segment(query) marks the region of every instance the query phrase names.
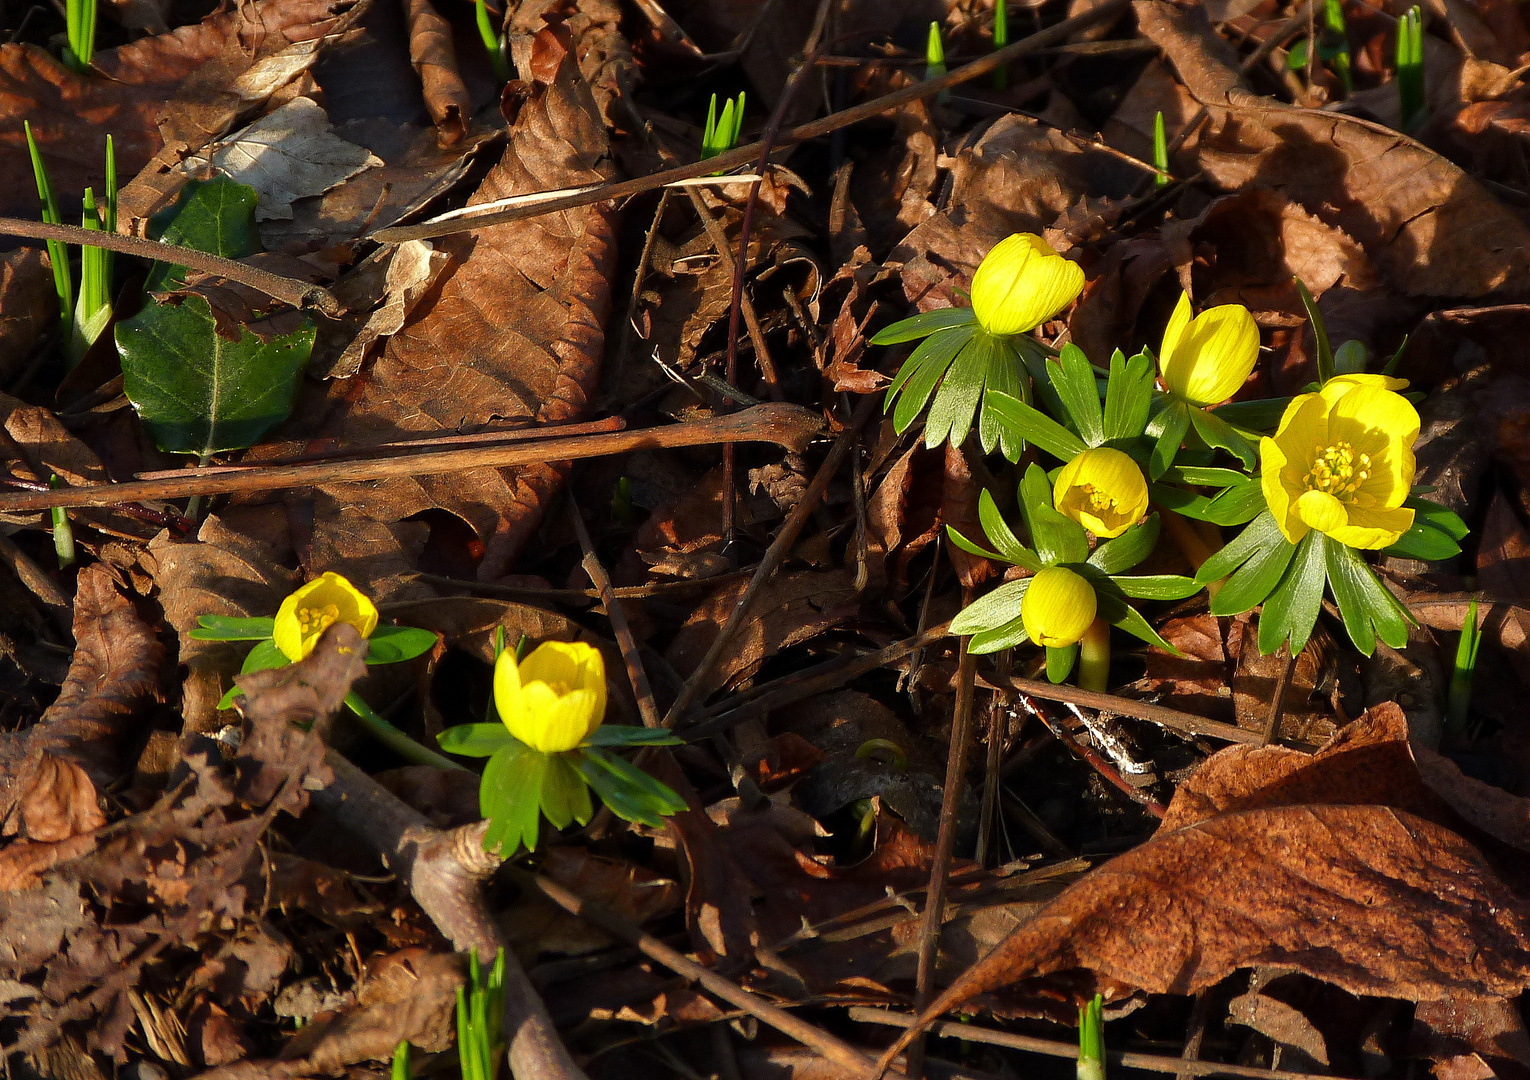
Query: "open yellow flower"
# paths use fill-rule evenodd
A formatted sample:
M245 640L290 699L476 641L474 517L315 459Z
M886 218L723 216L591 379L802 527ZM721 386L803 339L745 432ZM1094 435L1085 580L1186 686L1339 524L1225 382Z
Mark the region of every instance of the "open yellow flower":
M1160 372L1165 388L1171 393L1197 406L1214 405L1232 396L1246 381L1257 361L1259 346L1259 331L1250 312L1243 305L1223 305L1211 308L1193 318L1189 295L1183 292L1164 333L1159 358Z
M1299 396L1287 407L1274 437L1265 437L1260 444L1263 494L1285 539L1296 544L1313 528L1348 546L1363 549L1387 548L1413 525L1414 510L1401 506L1410 493L1415 471L1414 445L1421 423L1411 403L1389 388L1384 376L1356 375L1332 378L1319 393Z
M1056 314L1074 300L1082 290L1085 280L1084 269L1060 255L1039 236L1032 234L1013 234L995 246L983 260L973 277L971 295L972 308L979 325L991 335L1006 336L1028 332Z
M598 650L584 642L543 642L519 664L510 648L501 653L495 665L493 693L497 712L510 733L531 748L549 754L576 749L603 721L607 699L603 658Z
M1058 475L1054 490L1054 505L1058 511L1080 524L1100 538L1117 537L1144 515L1149 501L1147 483L1139 466L1124 452L1109 447L1096 447L1080 453L1065 465Z
M1022 600L1021 609L1022 623L1032 642L1039 646L1061 648L1073 645L1081 639L1095 619L1098 601L1093 587L1079 574L1063 567L1045 567L1035 574Z
M284 599L274 619L273 642L283 655L295 662L307 657L313 650L324 631L337 622L347 622L354 626L364 638L369 637L378 625L378 612L371 600L344 577L334 572L326 572L318 578L302 586Z

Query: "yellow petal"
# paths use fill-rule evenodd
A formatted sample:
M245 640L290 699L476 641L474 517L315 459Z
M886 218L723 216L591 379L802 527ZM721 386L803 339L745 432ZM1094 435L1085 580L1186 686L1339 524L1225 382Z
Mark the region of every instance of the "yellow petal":
M556 753L574 749L599 725L600 714L596 712L596 696L595 691L580 689L558 698L544 716L539 732L539 741L534 747L545 753Z
M1324 385L1323 390L1329 394L1331 401L1335 401L1350 389L1367 386L1396 391L1406 388L1409 384L1408 380L1380 374L1357 373L1353 374L1337 376Z
M1014 234L999 243L987 255L973 277L971 297L974 314L981 326L990 333L1003 336L1027 332L1068 305L1082 289L1085 280L1082 268L1062 257L1041 238L1033 234Z
M1165 373L1176 350L1186 328L1190 325L1193 315L1190 298L1187 292L1183 291L1163 335L1159 357L1161 374Z
M1261 487L1266 503L1282 535L1291 543L1298 543L1309 529L1292 510L1292 494L1282 481L1282 475L1288 463L1288 457L1273 438L1265 437L1260 441Z
M519 740L544 752L559 752L577 747L603 720L607 699L603 659L598 649L584 642L544 642L517 665L508 649L496 666L495 699L502 721Z
M501 720L510 731L524 742L518 731L525 728L524 707L521 696L522 682L514 648L506 648L496 660L493 681L493 695L496 710Z
M1066 647L1077 642L1093 622L1097 611L1097 599L1093 587L1080 575L1063 567L1046 567L1035 575L1022 601L1022 622L1033 644L1050 647Z
M1351 505L1348 509L1348 523L1329 532L1333 539L1350 547L1362 549L1377 549L1387 547L1396 542L1398 538L1412 526L1416 514L1412 508L1362 509Z
M1243 385L1257 362L1259 345L1258 328L1247 308L1240 305L1220 305L1198 315L1179 336L1172 356L1164 362L1162 374L1166 388L1194 404L1209 405L1226 400Z
M343 576L333 572L326 572L286 597L278 610L273 631L273 640L279 650L291 660L297 661L310 654L325 630L334 622L346 622L356 627L363 638L369 637L377 626L379 617L376 607L366 595L358 590Z
M1302 522L1310 528L1325 533L1331 533L1347 524L1348 516L1345 505L1336 497L1326 492L1309 490L1302 493L1296 500L1295 509Z
M1054 505L1057 510L1081 524L1099 538L1117 537L1143 516L1148 505L1148 487L1140 468L1125 452L1107 447L1097 447L1082 452L1065 465L1059 474L1054 489Z

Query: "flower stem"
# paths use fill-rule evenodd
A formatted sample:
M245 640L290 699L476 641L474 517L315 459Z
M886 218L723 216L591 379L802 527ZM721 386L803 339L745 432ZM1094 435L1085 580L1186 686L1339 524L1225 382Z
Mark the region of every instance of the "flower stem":
M380 743L413 764L467 771L466 767L422 745L375 712L356 692L352 691L345 697L345 704L359 719L367 732Z
M1101 619L1096 619L1080 640L1079 675L1079 685L1081 689L1103 692L1108 690L1110 658L1110 625Z

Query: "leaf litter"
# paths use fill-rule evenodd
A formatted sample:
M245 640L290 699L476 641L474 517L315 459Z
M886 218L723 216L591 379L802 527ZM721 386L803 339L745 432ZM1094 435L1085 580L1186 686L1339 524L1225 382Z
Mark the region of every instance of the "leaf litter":
M67 70L52 54L55 15L8 16L0 58L0 132L10 132L6 213L36 216L21 123L29 120L66 211L100 173L105 135L117 144L122 232L160 236L168 213L227 190L224 207L166 237L333 290L345 311L325 319L228 283L118 256L116 343L65 372L51 270L38 246L15 246L0 269L0 596L0 983L8 1064L38 1075L371 1076L408 1040L423 1071L453 1073L464 949L512 951L507 1057L520 1076L841 1076L887 1052L899 1025L963 1013L971 1040L934 1039L895 1063L933 1075L1030 1075L1041 1059L988 1038L1015 1036L1068 1054L1079 1005L1104 994L1109 1048L1155 1055L1162 1071L1233 1063L1350 1077L1527 1075L1530 941L1530 597L1530 408L1523 362L1529 176L1522 151L1530 22L1501 0L1451 4L1425 16L1424 120L1403 131L1392 45L1403 4L1338 3L1351 64L1342 78L1331 38L1305 68L1307 8L1289 3L1010 5L1010 40L1097 7L1096 21L1007 67L799 144L784 131L891 91L919 91L931 18L954 69L991 51L993 3L672 2L486 5L514 78L502 86L469 6L266 0L233 8L111 5L92 71ZM1011 232L1033 232L1086 270L1084 293L1039 333L1095 361L1157 343L1182 289L1199 305L1246 304L1264 354L1243 399L1301 393L1322 357L1294 278L1308 289L1332 339L1409 379L1422 420L1416 481L1471 528L1459 557L1383 560L1383 581L1418 621L1404 646L1361 657L1329 611L1297 658L1259 653L1256 614L1213 616L1204 596L1142 605L1170 651L1118 643L1106 699L1042 690L1043 657L1028 644L974 661L942 629L970 597L1027 576L950 543L1014 511L1018 468L971 447L931 449L875 410L902 354L867 343L903 315L963 306L983 256ZM488 881L474 777L372 741L340 705L350 688L421 749L446 727L485 719L495 640L590 641L606 657L613 723L670 717L687 743L636 758L688 804L661 829L596 814ZM266 490L43 513L3 509L4 496L201 467L252 470L495 441L589 421L632 437L615 456ZM394 621L438 635L416 660L368 669L339 627L301 664L245 674L251 643L194 637L204 619L269 619L294 587L328 570L347 575ZM696 160L708 98L747 94L743 137L776 143L760 187L724 181L447 229L445 222L531 194L577 191ZM793 403L822 418L823 436L801 452L755 441L658 449L642 429L712 420L763 399ZM1228 536L1180 519L1137 573L1185 574ZM1450 670L1473 599L1483 637L1467 712L1450 714ZM666 965L676 947L749 994L750 1009ZM615 924L549 901L525 871L615 915ZM430 238L379 244L375 229L441 218ZM1169 183L1155 184L1153 129L1163 114ZM946 769L961 731L972 731L962 774Z

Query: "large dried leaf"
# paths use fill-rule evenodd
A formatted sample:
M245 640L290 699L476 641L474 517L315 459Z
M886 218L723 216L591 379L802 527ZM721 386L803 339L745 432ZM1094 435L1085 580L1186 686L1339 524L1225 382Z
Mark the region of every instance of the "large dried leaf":
M1312 758L1283 748L1233 747L1216 755L1179 791L1153 840L1107 863L1071 887L959 979L925 1014L931 1018L989 991L1008 986L1006 1010L1037 1014L1056 1011L1056 999L1040 996L1047 977L1084 968L1099 979L1154 993L1192 994L1240 968L1267 964L1296 969L1353 993L1425 1001L1503 998L1530 986L1530 914L1473 845L1437 820L1454 817L1411 771L1402 712L1392 705L1369 714Z
M597 378L615 256L614 211L606 205L491 227L443 241L439 246L456 260L425 299L425 311L392 337L347 404L337 430L342 442L352 447L431 432L453 433L500 421L559 423L582 417ZM473 205L532 191L604 180L605 133L587 85L582 81L567 32L549 28L538 35L531 56L532 81L514 112L509 147L469 201ZM485 544L479 576L488 580L503 574L539 519L542 505L559 487L564 471L552 464L516 469L484 469L331 488L343 514L360 513L388 526L432 508L447 509L469 523ZM325 514L315 524L320 535L339 524Z

